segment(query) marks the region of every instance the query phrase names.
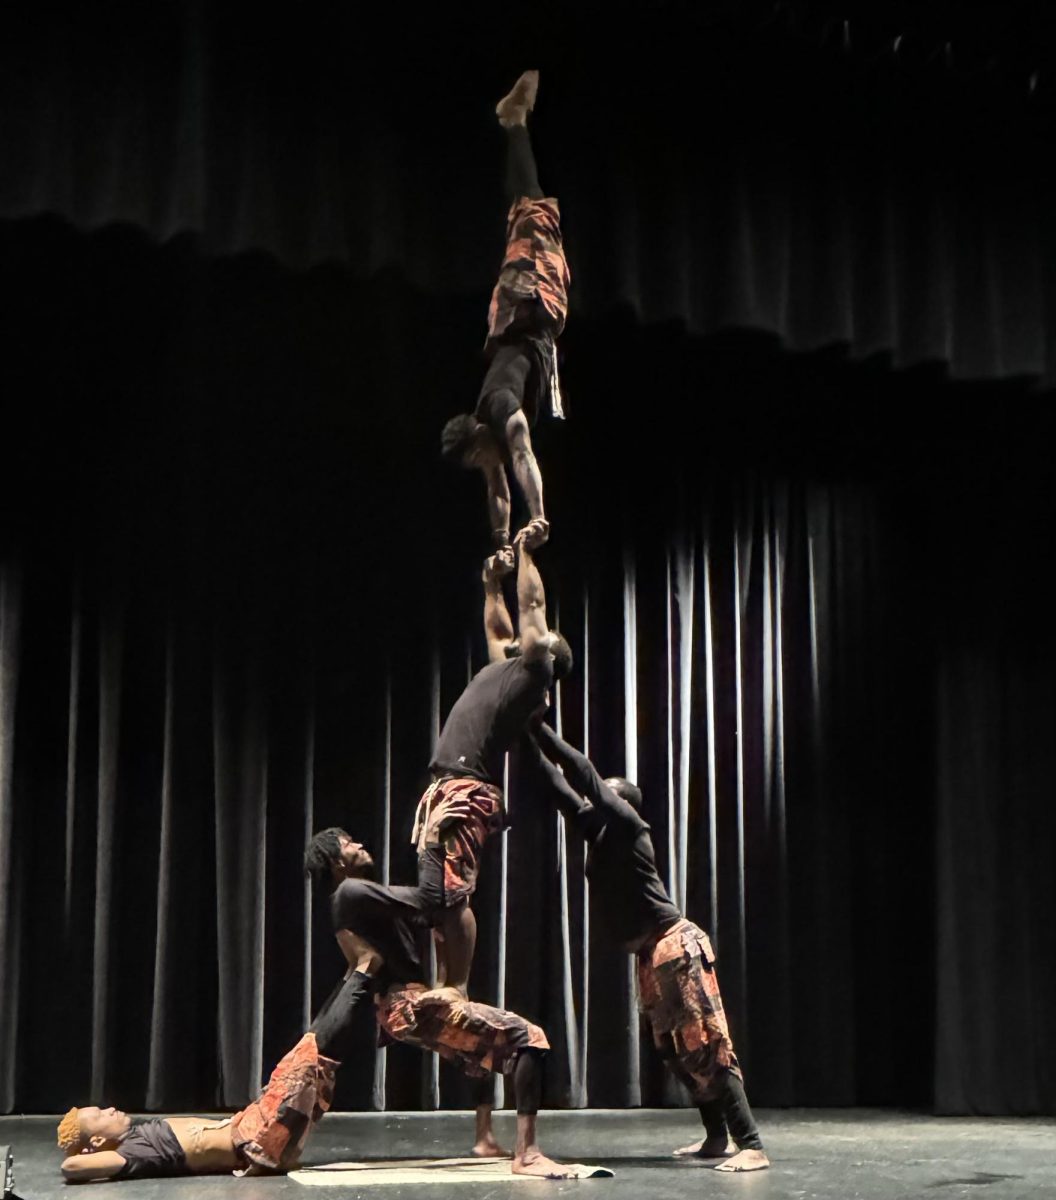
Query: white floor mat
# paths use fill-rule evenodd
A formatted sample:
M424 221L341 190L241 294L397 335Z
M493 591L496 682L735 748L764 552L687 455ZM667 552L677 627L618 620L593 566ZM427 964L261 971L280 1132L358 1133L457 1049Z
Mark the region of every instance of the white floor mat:
M512 1174L510 1158L407 1159L388 1161L342 1162L289 1172L288 1178L307 1186L353 1186L423 1184L495 1183L525 1181L538 1181L536 1177ZM578 1179L612 1177L614 1173L606 1168L581 1164L561 1164L575 1170Z

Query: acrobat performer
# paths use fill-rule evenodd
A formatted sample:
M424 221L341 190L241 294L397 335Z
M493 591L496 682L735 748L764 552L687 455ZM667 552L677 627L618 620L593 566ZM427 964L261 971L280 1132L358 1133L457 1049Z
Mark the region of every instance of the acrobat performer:
M68 1110L57 1129L57 1145L65 1156L61 1169L67 1183L152 1177L234 1173L239 1175L284 1172L297 1164L310 1133L331 1105L338 1060L329 1056L348 1052L339 1039L316 1034L315 1025L276 1066L267 1085L254 1103L232 1117L217 1119L180 1116L161 1117L135 1122L125 1113L112 1107L87 1106Z
M441 730L430 767L433 780L419 801L412 838L419 852L419 884L434 892L424 853L431 847L443 847L442 913L430 923L441 930L445 945L448 985L465 992L475 947L476 923L469 901L476 887L484 841L503 828L505 813L502 788L504 755L533 718L546 713L551 682L569 675L572 667L572 652L562 635L547 628L545 591L532 554L543 535L531 525L517 535L516 545L493 555L484 565L484 621L490 663L475 675L452 708ZM519 634L517 638L502 593L502 577L513 569L515 549Z
M548 536L540 471L533 451L530 431L542 406L558 417L564 416L557 370L556 340L565 324L570 276L563 250L558 202L541 191L526 120L534 106L538 84L538 71L527 71L495 108L507 140L507 186L511 197L505 255L490 304L486 353L491 359L474 413L451 418L442 432L442 452L446 458L482 472L486 481L492 540L497 550L510 544L510 494L505 467L510 466L522 493L533 525L541 542Z
M654 1042L670 1071L686 1085L699 1109L706 1135L702 1141L674 1152L724 1160L714 1169L731 1172L759 1170L770 1166L743 1087L743 1077L728 1029L715 970L715 958L708 935L675 908L657 872L649 825L641 818L642 796L636 785L618 776L604 781L589 760L562 740L551 728L542 723L533 732L541 766L550 779L556 806L588 843L586 870L593 890L602 897L607 928L624 949L637 954L640 1005L651 1026ZM729 1137L738 1150L730 1156Z
M542 1086L542 1060L550 1045L541 1029L515 1013L468 1000L462 991L449 987L430 988L418 951L418 927L423 923L415 888L385 887L366 878L374 863L368 850L344 831L331 829L314 836L305 853L305 867L319 884L329 887L333 927L351 970L329 1004L328 1026L348 1025L345 1016L366 993L374 995L378 1023L386 1039L434 1051L483 1085L477 1098L475 1156L505 1155L493 1136L490 1073L501 1071L511 1077L517 1105L517 1138L512 1165L513 1173L556 1179L577 1178L578 1168L559 1164L544 1156L537 1142L536 1121ZM435 871L443 868L444 852L439 846L425 852ZM334 854L334 834L340 849Z

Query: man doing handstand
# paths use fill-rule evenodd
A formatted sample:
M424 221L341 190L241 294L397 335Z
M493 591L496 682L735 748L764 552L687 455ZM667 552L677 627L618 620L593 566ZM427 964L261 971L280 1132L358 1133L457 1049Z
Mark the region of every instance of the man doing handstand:
M475 412L450 419L442 433L442 452L446 458L481 471L486 481L492 540L498 550L510 543L510 495L505 468L509 464L523 494L538 541L545 541L549 528L544 511L542 482L529 431L544 403L555 416L563 416L557 370L556 340L564 327L570 276L563 250L558 202L541 191L527 126L527 114L533 109L538 85L538 71L527 71L495 108L507 140L507 184L511 200L507 223L507 246L491 301L485 350L490 361Z

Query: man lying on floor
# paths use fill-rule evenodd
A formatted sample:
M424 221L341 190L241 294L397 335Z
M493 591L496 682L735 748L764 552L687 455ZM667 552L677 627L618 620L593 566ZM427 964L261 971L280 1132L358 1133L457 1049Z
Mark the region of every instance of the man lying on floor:
M213 1119L194 1117L160 1117L133 1123L128 1115L112 1107L71 1108L58 1127L58 1147L66 1154L61 1170L67 1182L204 1174L281 1172L295 1167L312 1128L329 1108L333 1095L335 1072L340 1063L323 1052L334 1048L325 1036L316 1037L315 1025L275 1067L269 1082L256 1101L232 1117Z
M350 962L349 970L319 1011L308 1032L276 1067L267 1086L255 1103L231 1118L161 1117L133 1124L129 1115L114 1108L72 1108L58 1127L58 1147L67 1155L61 1167L67 1182L199 1174L276 1172L295 1167L312 1128L331 1105L336 1069L354 1051L352 1017L358 1002L371 994L356 971L357 949L341 931L337 938ZM403 912L423 918L443 909L443 849L437 849L424 856L418 886L390 890L400 897ZM457 822L468 817L468 805L458 798L446 808L447 819ZM314 840L339 856L342 846L331 834L343 831L325 831ZM372 861L355 847L348 854L359 865ZM320 858L329 874L329 857ZM352 844L345 834L346 849Z
M512 1173L555 1179L580 1178L581 1168L559 1164L544 1156L536 1141L536 1120L542 1092L542 1060L550 1045L541 1029L515 1013L470 1001L458 987L429 987L418 948L420 926L432 923L420 907L422 888L389 887L366 879L374 863L368 851L343 830L329 829L315 835L305 852L305 866L318 882L330 887L333 928L351 969L317 1017L314 1027L333 1039L350 1024L350 1015L364 994L374 994L378 1024L386 1038L438 1053L472 1078L481 1080L482 1090L478 1097L475 1155L502 1155L491 1131L491 1073L501 1071L511 1078L517 1107L517 1140L512 1163ZM419 880L442 873L445 851L442 845L425 849L419 871ZM436 945L442 979L444 946L442 940Z

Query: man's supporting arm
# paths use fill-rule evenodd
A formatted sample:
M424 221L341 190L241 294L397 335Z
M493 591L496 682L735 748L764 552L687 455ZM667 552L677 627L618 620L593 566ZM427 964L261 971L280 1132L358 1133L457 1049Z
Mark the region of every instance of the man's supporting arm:
M587 841L593 840L601 821L591 804L575 791L558 768L543 755L533 733L523 739L525 752L546 780L552 801L565 819L573 824Z
M543 503L543 488L540 470L532 446L529 426L523 410L519 409L508 418L505 433L513 472L524 497L532 519L545 518Z
M505 471L501 462L494 462L483 469L487 490L487 501L491 534L494 546L498 549L508 546L510 542L510 493Z
M349 972L336 986L315 1016L307 1032L314 1034L319 1052L329 1058L342 1062L347 1060L354 1051L353 1036L355 1029L354 1016L360 1004L369 1001L371 990L371 974L361 969L355 969L350 965ZM380 964L380 957L374 955L372 962L375 970Z
M527 661L540 661L550 652L551 636L547 626L545 592L542 580L531 553L539 542L538 537L533 535L530 526L517 538L518 558L517 587L518 615L518 631L520 636L522 656Z
M560 767L571 786L584 797L601 813L607 812L637 824L640 820L631 805L616 795L600 776L596 769L587 757L560 738L552 728L545 724L540 724L534 732L538 745L546 759Z
M502 578L513 569L513 552L511 548L504 548L485 560L482 576L484 587L484 626L490 662L502 662L505 658L505 649L512 642L514 635L513 623L507 608L502 589Z

